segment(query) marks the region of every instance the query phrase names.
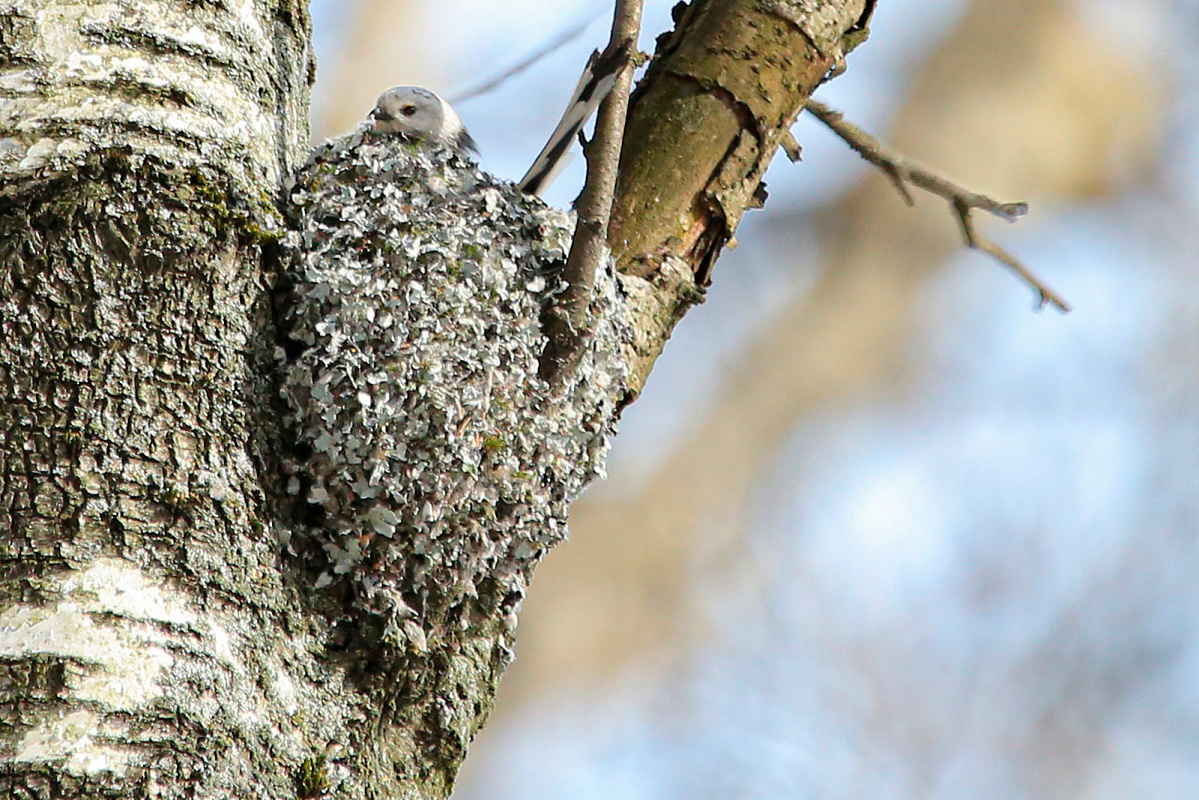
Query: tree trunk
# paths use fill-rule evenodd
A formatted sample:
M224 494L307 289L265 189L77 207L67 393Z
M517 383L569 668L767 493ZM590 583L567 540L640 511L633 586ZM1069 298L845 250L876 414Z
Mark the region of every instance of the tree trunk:
M293 535L278 470L282 415L274 384L271 255L282 232L281 185L304 155L311 64L307 9L302 0L188 4L150 0L111 4L17 0L0 13L3 107L0 114L0 682L0 795L8 797L316 797L333 788L340 797L444 797L469 740L485 719L503 666L490 658L443 658L363 644L370 624L348 621L345 598L313 586L322 566L292 558L282 544ZM768 12L747 0L708 1L684 10L632 107L617 213L621 237L615 248L636 331L627 353L639 386L681 312L700 297L713 261L753 197L779 137L863 20L863 2L775 3ZM683 137L701 135L711 146L670 176L645 166ZM505 631L512 608L495 604L479 631ZM696 216L681 237L674 227L679 207ZM665 192L669 215L645 198Z

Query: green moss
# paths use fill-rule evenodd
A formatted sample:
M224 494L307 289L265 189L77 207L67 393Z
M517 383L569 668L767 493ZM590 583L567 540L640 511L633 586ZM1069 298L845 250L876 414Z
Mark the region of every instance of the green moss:
M329 783L326 757L322 754L306 758L301 764L295 777L296 797L301 800L320 797L329 787Z
M248 218L243 227L243 232L249 236L255 241L261 245L274 244L278 243L282 237L282 232L280 228L264 228L253 218Z
M199 506L199 500L195 495L175 487L159 487L151 486L149 492L149 499L153 502L164 507L176 516L187 516Z
M281 239L283 229L275 198L264 189L255 196L248 196L234 191L228 181L215 178L198 169L191 169L170 189L174 198L201 212L202 217L217 230L233 229L244 239L261 245L274 245Z
M870 33L869 28L865 27L864 28L849 30L842 39L842 48L843 54L847 54L851 52L868 39Z

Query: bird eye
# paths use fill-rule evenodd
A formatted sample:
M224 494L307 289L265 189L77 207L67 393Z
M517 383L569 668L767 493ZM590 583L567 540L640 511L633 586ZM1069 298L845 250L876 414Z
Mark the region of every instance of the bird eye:
M411 116L415 114L417 109L415 105L406 105L401 108L401 113L405 116Z

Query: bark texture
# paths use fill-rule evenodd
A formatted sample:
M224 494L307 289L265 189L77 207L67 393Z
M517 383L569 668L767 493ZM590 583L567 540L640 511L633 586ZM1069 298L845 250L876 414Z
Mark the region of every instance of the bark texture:
M294 797L300 765L322 754L354 709L332 670L320 660L321 632L287 587L267 513L272 420L263 335L269 324L259 265L262 246L272 240L277 185L305 149L307 89L311 75L306 4L301 2L32 2L7 3L0 18L0 556L0 797Z
M628 284L642 323L632 365L631 390L639 392L674 325L691 305L701 301L714 264L747 210L763 205L767 196L761 178L809 95L863 36L873 3L862 0L835 0L819 3L796 0L701 0L674 8L675 30L660 37L653 63L631 99L617 193L608 235L620 271L633 279Z
M278 476L281 406L274 400L270 262L284 225L277 212L282 181L303 159L311 65L303 0L127 0L122 3L13 0L0 8L0 604L0 795L18 797L316 797L443 797L494 695L515 607L499 589L477 616L450 602L400 638L349 611L360 606L353 591L330 591L316 579L337 560L292 559L279 542L294 542ZM621 280L635 330L618 348L635 369L631 393L613 383L613 400L635 395L677 318L701 296L713 262L745 210L760 199L759 182L783 130L862 25L865 3L711 1L680 7L678 29L661 40L658 60L635 97L617 199ZM442 553L447 574L470 573L473 586L513 577L483 557L502 529L466 514L470 534ZM529 495L560 519L568 492L546 491L517 469L494 480L528 483ZM426 576L407 563L395 596L419 598ZM555 453L549 436L529 444L530 464ZM516 548L512 555L528 570L540 555ZM469 272L472 250L445 268ZM594 429L603 431L616 415L612 403ZM452 396L460 387L447 377L437 391ZM450 634L464 619L472 636ZM483 445L496 458L503 441Z

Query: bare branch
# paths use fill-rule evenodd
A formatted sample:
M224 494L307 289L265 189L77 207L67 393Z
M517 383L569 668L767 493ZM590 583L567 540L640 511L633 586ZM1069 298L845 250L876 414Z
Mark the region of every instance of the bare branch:
M1038 309L1051 304L1063 313L1069 313L1071 305L1005 249L983 237L976 231L971 214L975 210L982 210L1011 222L1028 212L1028 204L1022 202L1004 203L966 189L908 160L865 131L844 119L843 115L817 100L809 99L805 108L827 126L857 153L887 175L908 205L915 204L908 187L910 183L948 201L958 219L966 245L989 255L1008 267L1038 294Z
M791 131L789 130L783 132L780 142L780 145L789 159L793 163L798 163L802 158L802 148L797 140Z
M550 55L582 35L597 17L598 13L589 16L583 21L568 29L520 62L494 77L465 91L456 94L449 98L450 102L455 105L482 95L494 90L513 77L528 69L544 58Z
M635 59L630 55L635 52L640 29L642 10L642 0L616 0L611 39L605 54L623 49L629 56L619 74L615 86L599 108L594 137L585 150L588 167L586 183L576 205L578 218L574 237L563 275L568 285L548 323L549 344L540 364L541 375L548 379L561 373L587 336L581 326L593 289L596 272L608 248L607 237L615 190Z
M953 206L959 221L964 238L968 246L986 253L1006 265L1038 293L1038 310L1052 304L1063 313L1068 313L1071 309L1070 304L1029 270L1017 259L1002 247L977 233L970 213L972 208L962 200L954 199Z

